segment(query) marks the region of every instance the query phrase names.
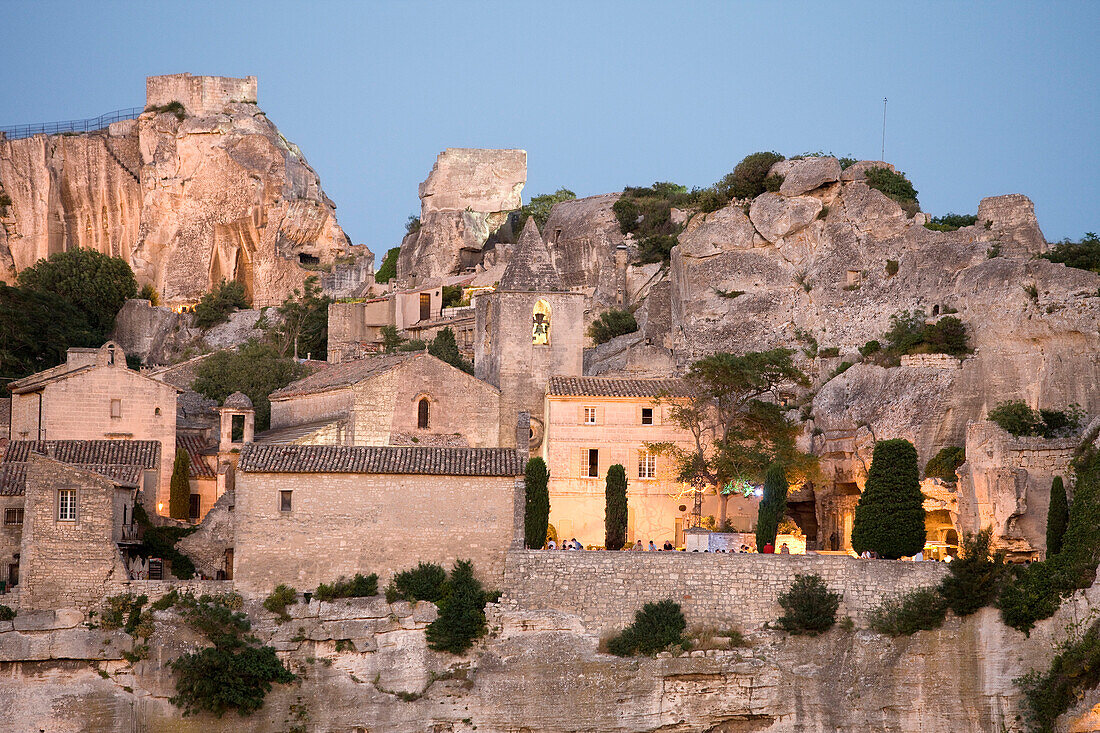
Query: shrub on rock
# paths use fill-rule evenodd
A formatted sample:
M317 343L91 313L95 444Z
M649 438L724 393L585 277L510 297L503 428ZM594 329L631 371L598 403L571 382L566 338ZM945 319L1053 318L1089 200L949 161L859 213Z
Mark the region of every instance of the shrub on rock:
M684 634L686 627L686 622L680 605L671 600L664 600L656 603L647 603L636 612L634 622L628 626L618 635L610 639L607 646L609 652L618 656L653 655L673 645L682 645L685 641Z
M588 334L597 345L605 343L618 336L638 331L638 325L634 316L630 312L619 309L612 309L602 313L589 327Z
M445 569L438 564L419 562L416 568L399 572L394 576L386 590L386 598L388 602L392 603L398 600L438 602L444 595L447 576Z
M897 597L885 600L869 613L870 628L889 636L910 635L920 630L931 630L941 626L946 616L948 606L946 601L936 588L922 588Z
M778 620L779 627L793 634L817 635L831 628L836 623L836 614L842 595L829 590L820 576L815 574L804 575L798 574L788 592L779 596L778 602L785 612Z

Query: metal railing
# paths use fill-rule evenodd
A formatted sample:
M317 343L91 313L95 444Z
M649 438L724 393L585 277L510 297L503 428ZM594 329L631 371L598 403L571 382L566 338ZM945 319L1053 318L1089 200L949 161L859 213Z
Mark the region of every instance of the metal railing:
M93 118L55 122L30 124L5 127L0 127L0 138L5 137L10 140L25 138L38 134L55 134L87 132L102 129L115 122L137 118L145 109L139 107L115 110Z

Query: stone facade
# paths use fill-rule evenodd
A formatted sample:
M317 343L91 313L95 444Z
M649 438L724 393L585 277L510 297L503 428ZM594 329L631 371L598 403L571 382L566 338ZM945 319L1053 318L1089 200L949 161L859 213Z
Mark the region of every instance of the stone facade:
M633 621L634 613L645 603L670 598L681 604L689 624L725 628L758 629L784 613L775 599L790 588L796 574L819 574L832 591L844 593L838 616L850 615L857 623L865 623L866 613L886 597L938 584L948 572L945 563L862 560L846 556L734 554L671 552L544 551L514 550L507 554L504 604L527 608L551 609L580 617L589 631L596 633L616 632Z
M382 327L393 326L400 332L439 318L442 311L442 286L436 285L430 287L395 292L383 297L354 302L341 303L335 302L329 305L328 362L333 363L359 358L382 349Z
M210 76L192 76L189 72L180 74L146 77L146 107L164 106L174 102L180 102L191 116L207 116L225 112L230 103L257 103L257 77L250 76L243 79L237 78Z

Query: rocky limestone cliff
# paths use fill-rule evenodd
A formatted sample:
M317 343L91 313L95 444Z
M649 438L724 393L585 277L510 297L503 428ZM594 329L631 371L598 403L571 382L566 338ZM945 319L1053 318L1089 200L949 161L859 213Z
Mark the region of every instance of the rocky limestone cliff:
M177 95L186 113L150 111L97 132L0 140L0 185L13 202L0 224L0 278L10 282L20 270L53 253L77 247L94 249L130 261L140 284L153 284L167 304L192 304L221 279L242 281L257 306L279 303L315 269L351 268L365 277L353 263L358 257L373 258L365 246L353 247L335 219L335 206L322 191L318 177L295 145L287 141L256 104L256 99L230 99L232 93L214 94L199 83L216 77L151 77L148 104L164 104L164 98Z

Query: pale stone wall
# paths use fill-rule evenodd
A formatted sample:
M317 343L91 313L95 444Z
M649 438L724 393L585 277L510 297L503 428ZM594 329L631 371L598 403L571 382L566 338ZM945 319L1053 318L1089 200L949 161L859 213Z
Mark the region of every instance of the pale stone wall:
M183 104L189 114L197 116L204 116L221 113L232 102L257 103L257 77L248 75L245 79L213 76L193 76L188 73L146 77L146 107L161 106L177 101Z
M119 592L128 577L115 537L117 505L123 503L134 491L118 488L108 479L32 453L27 469L26 492L26 508L20 558L20 606L29 609L72 607L87 608L97 605L105 596ZM57 491L63 488L77 488L77 519L74 523L57 521Z
M24 496L0 496L0 579L10 584L10 566L17 561L15 556L20 553L23 524L5 524L5 518L7 509L22 509L24 505Z
M958 358L948 354L914 354L901 356L901 367L931 368L954 370L961 369L962 361Z
M522 491L522 480L514 477L459 477L424 475L340 474L322 473L296 474L242 473L237 478L234 582L245 591L265 593L281 582L310 592L320 583L355 574L377 572L383 585L393 573L414 566L420 561L435 562L450 567L456 559L473 559L478 575L494 587L503 580L505 550L513 543L517 489ZM279 508L281 490L292 490L292 511L282 513Z
M270 427L273 429L313 422L346 415L352 410L354 402L354 393L351 387L318 393L271 400L271 414Z
M774 621L783 613L776 599L790 588L796 574L818 574L832 591L844 593L837 617L850 616L858 623L865 622L867 611L880 603L884 597L938 584L948 571L945 563L862 560L845 556L734 554L665 552L545 551L512 550L506 555L504 604L523 608L556 610L579 616L591 632L617 631L633 621L634 613L646 603L670 598L682 606L689 625L702 624L722 628L731 626L748 631Z

